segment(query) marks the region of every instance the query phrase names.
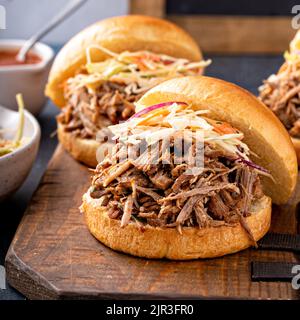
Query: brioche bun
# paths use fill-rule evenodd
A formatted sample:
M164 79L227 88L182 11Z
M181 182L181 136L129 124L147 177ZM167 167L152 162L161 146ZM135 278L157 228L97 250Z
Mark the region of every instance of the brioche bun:
M121 228L120 220L112 219L108 217L106 208L98 205L98 199L92 199L87 192L83 198L83 202L81 209L84 213L86 222L89 229L93 236L107 246L115 250L141 257L158 259L165 258L175 260L188 260L200 258L213 258L240 251L253 245L248 235L241 225L237 224L230 226L223 226L206 228L200 229L196 227L182 227L182 236L176 228L163 228L146 225L142 231L135 222L131 222L126 226ZM246 218L246 222L251 230L253 236L256 241L263 237L267 232L270 226L271 218L271 199L265 196L252 205L250 216Z
M91 168L95 168L99 162L101 162L105 157L107 153L114 145L113 143L109 142L103 142L101 143L96 140L92 139L84 139L77 137L71 132L66 131L63 124L58 123L58 127L57 132L59 141L66 151L67 151L71 154L73 158Z
M100 145L96 140L90 139L83 139L76 136L71 132L65 131L64 125L58 122L57 125L57 133L59 141L66 151L68 151L72 156L74 158L78 161L92 168L95 168L97 164L96 154L97 150Z
M153 88L144 95L138 102L136 112L148 106L167 101L184 101L194 106L195 109L210 109L209 118L228 122L245 134L244 141L249 147L258 157L253 157L254 162L269 170L275 181L262 177L265 194L271 197L274 203L279 204L286 203L295 188L298 170L296 154L290 137L283 125L273 112L253 95L247 91L231 83L218 79L202 76L197 76L193 77L186 77L169 80Z
M88 27L73 37L61 50L56 57L50 72L48 81L45 93L57 106L62 107L66 104L63 93L63 84L65 80L73 76L86 62L86 49L92 45L100 45L117 53L125 51L131 51L148 50L155 53L164 54L179 58L185 58L191 61L199 61L202 57L201 51L196 43L185 31L174 24L165 20L147 16L137 15L124 16L109 18L96 23ZM91 57L93 61L102 61L110 57L99 50L91 50Z

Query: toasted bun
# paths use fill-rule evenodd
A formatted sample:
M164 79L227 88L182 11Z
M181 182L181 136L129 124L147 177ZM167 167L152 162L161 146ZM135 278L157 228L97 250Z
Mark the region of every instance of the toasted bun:
M58 122L58 128L57 130L58 138L63 147L78 161L83 163L91 168L95 168L97 164L96 156L97 148L99 147L99 143L97 141L90 139L82 139L77 137L73 134L64 130L64 126Z
M83 198L83 203L81 208L85 215L85 219L89 229L92 234L105 245L115 250L141 257L150 258L165 258L175 260L187 260L201 258L212 258L240 251L253 245L248 235L240 224L200 229L196 227L182 227L182 235L174 228L164 228L154 227L147 225L142 231L135 222L131 222L126 226L121 229L120 220L112 219L108 217L106 208L98 205L98 200L92 199L87 192ZM271 199L265 196L257 202L251 208L252 215L246 218L246 222L251 230L256 241L263 237L270 227L271 215Z
M263 178L264 192L272 198L275 203L280 204L285 203L291 195L296 185L297 173L298 168L296 154L289 136L283 125L270 109L267 107L249 92L233 84L218 79L201 76L195 77L186 77L169 80L155 87L149 91L138 101L137 110L138 111L145 107L166 101L184 101L192 105L197 109L210 109L210 118L226 121L231 124L244 133L245 137L244 140L252 151L260 157L253 159L254 161L270 171L275 181L275 182L268 178Z
M201 52L195 41L182 29L168 21L152 17L135 15L109 18L96 23L82 31L72 38L61 50L58 54L51 69L46 90L46 95L51 98L56 105L63 107L65 104L63 93L63 84L65 80L73 76L86 62L86 49L92 45L101 45L115 52L147 50L157 53L170 55L175 57L188 59L192 61L198 61L202 57ZM98 50L91 50L91 56L93 61L102 61L109 57Z

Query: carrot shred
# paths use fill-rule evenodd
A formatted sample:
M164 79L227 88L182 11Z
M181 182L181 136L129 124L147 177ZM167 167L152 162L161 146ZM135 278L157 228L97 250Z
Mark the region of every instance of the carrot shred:
M218 121L210 119L208 119L204 118L213 126L215 132L222 134L230 134L239 133L239 132L236 128L232 127L229 123L222 121Z
M159 116L164 116L168 114L169 112L169 110L165 109L158 109L160 110L155 110L153 111L146 117L141 121L137 124L140 126L141 125L146 125L148 124L149 126L149 120L153 120L154 117Z

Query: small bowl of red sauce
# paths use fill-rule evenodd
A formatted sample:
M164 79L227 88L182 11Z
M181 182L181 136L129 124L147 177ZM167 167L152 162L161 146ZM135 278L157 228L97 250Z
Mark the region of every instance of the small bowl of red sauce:
M16 60L16 56L19 50L25 41L23 40L0 40L0 104L14 110L18 109L15 97L18 92L22 93L24 98L27 102L27 108L32 114L36 115L40 113L45 104L46 100L44 93L44 89L47 81L48 75L54 56L54 51L48 46L42 43L37 43L28 53L24 62L20 62Z

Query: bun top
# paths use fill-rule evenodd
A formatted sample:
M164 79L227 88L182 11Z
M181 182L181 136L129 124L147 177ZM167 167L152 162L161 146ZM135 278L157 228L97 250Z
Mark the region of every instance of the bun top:
M281 204L286 203L295 188L298 168L295 151L289 135L280 121L265 105L249 92L231 83L222 80L209 77L199 76L193 77L185 77L174 79L164 82L148 91L137 103L137 111L149 106L162 102L173 101L183 101L193 106L195 110L206 109L210 110L209 117L216 120L225 121L229 123L244 133L244 141L249 147L258 157L252 156L252 160L270 171L274 179L274 183L270 178L262 177L264 192L272 198L274 203Z
M164 20L148 16L134 15L115 17L103 20L88 27L73 37L61 50L58 54L54 62L51 70L46 88L46 95L51 98L56 105L63 107L65 102L63 95L63 89L62 85L65 80L73 76L86 62L86 49L92 45L100 45L117 53L125 51L133 51L147 50L156 53L169 55L178 58L184 58L193 61L199 61L202 57L200 49L196 43L185 31L174 24ZM91 57L93 61L104 61L109 56L98 50L91 50Z

